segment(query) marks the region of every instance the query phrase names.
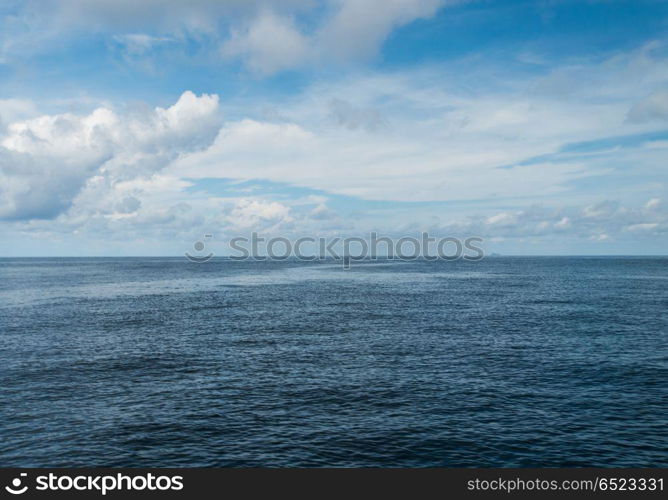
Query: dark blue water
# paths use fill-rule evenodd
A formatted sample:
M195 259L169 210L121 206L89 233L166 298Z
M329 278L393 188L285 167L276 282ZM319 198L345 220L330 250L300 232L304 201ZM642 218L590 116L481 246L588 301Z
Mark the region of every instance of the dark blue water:
M180 259L0 259L0 466L668 466L668 258L492 258L477 262L357 263L349 272L332 263L214 261L199 265Z

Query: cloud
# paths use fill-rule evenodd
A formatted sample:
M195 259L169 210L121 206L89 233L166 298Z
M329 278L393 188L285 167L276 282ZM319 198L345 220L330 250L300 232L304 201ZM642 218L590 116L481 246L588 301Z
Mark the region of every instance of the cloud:
M227 58L242 58L249 69L258 74L271 74L281 70L294 68L304 63L310 56L310 49L309 40L297 30L293 20L287 17L279 16L269 12L264 12L248 27L242 31L234 29L229 40L224 43L221 49L223 56Z
M360 108L343 99L333 98L329 104L332 116L338 124L351 130L360 129L360 128L370 132L374 132L388 125L387 121L378 109L370 108Z
M645 209L651 211L655 211L659 209L662 205L662 202L660 198L651 198L645 205Z
M87 115L63 114L42 116L9 124L5 134L0 137L0 200L0 219L53 218L69 208L80 191L88 184L110 186L119 181L150 175L163 167L180 154L208 146L217 129L218 113L218 97L208 95L196 96L191 92L185 92L172 107L140 110L123 115L107 108L99 108Z
M36 107L32 101L25 99L0 99L0 133L2 133L7 125L12 122L24 119L38 114Z
M561 219L553 224L553 227L559 229L567 229L571 227L572 223L570 218L564 215Z
M315 42L326 56L341 61L364 60L374 56L391 31L397 27L405 25L416 20L432 17L446 2L438 0L339 0L334 2L338 9L318 33Z
M620 210L619 203L612 201L606 200L596 204L585 207L582 213L582 216L588 219L606 219L612 216Z
M58 30L68 29L81 29L91 32L133 32L155 31L163 33L176 33L185 31L202 32L212 31L218 28L218 23L228 17L236 17L272 6L279 9L298 10L311 8L314 2L310 0L283 0L279 3L271 0L192 0L186 3L181 0L97 0L93 2L86 0L27 0L20 12L36 21L45 21L48 17Z
M126 62L136 62L137 58L149 55L153 49L167 43L188 46L192 41L206 51L218 52L227 60L239 59L251 71L259 75L269 75L280 71L298 68L308 63L330 64L364 60L374 57L393 29L418 19L432 17L446 0L283 0L279 2L268 0L195 0L188 2L177 0L58 0L28 0L12 8L12 14L0 19L0 61L19 60L27 55L52 48L54 40L66 43L83 34L104 36L121 49Z
M260 200L244 199L240 199L235 205L229 214L226 219L230 224L240 230L251 229L265 231L270 231L274 230L279 226L285 226L293 221L290 212L290 208L280 203Z
M629 121L639 123L653 121L664 121L668 120L668 90L656 92L634 105L630 110L628 116Z
M169 43L174 41L174 39L170 37L158 37L140 33L134 33L130 34L116 35L112 38L118 43L123 46L128 55L142 55L156 46Z
M217 97L185 92L173 106L162 108L130 107L121 112L108 104L88 113L37 114L31 105L17 111L0 136L0 216L31 234L78 232L140 239L149 234L166 239L200 237L203 232L253 230L292 231L363 230L372 227L409 231L430 224L444 232L478 233L488 238L608 238L608 243L623 238L655 238L666 233L666 218L659 198L665 198L665 150L660 147L662 124L630 121L626 118L638 95L650 95L668 82L660 76L666 61L661 55L643 50L604 60L555 68L533 75L518 75L469 59L445 68L423 67L393 72L356 73L315 83L288 98L228 99L225 104L227 119L222 122ZM272 192L216 190L216 180L233 185L238 181L277 186ZM644 75L651 75L639 85L628 87L622 76L638 65L641 58ZM580 92L555 94L551 79L580 87ZM605 201L610 191L619 194L619 199ZM266 109L270 106L274 111L268 119Z
M639 224L634 224L627 226L626 230L631 231L651 231L656 229L660 226L659 225L658 223L637 223Z
M606 241L610 239L610 235L603 233L598 233L600 234L596 234L589 237L589 240L597 242L602 242Z
M131 33L127 34L113 35L113 43L108 44L118 52L124 64L137 70L140 70L148 74L159 75L164 69L164 65L160 63L160 57L166 57L175 58L179 52L178 51L180 40L172 36L155 36L143 33Z
M601 241L626 238L628 233L651 235L668 234L668 211L648 211L646 205L642 207L625 206L614 200L604 200L596 204L583 206L548 206L536 204L521 210L499 212L488 215L470 215L442 224L436 224L429 229L433 232L442 234L475 235L488 239L498 238L515 239L562 237L580 238L584 240Z
M61 46L76 42L77 38L83 36L98 36L121 45L126 53L135 57L168 40L172 43L181 43L185 46L192 42L211 50L219 45L222 36L234 26L247 22L263 10L270 8L277 12L293 14L311 11L315 4L315 0L284 0L277 2L270 0L193 0L186 2L179 0L24 0L8 7L7 15L0 17L0 62L20 62L28 56L50 51L54 46Z
M232 36L223 44L221 52L226 58L240 58L248 69L260 75L269 75L282 70L298 68L308 63L332 64L366 60L375 56L383 43L393 29L419 19L433 16L445 2L441 0L331 0L327 3L330 14L320 21L320 26L308 32L301 30L290 15L278 15L269 11L262 11L243 29L232 28Z
M328 208L325 203L320 203L311 211L309 215L311 219L316 220L331 220L337 217L336 213Z
M172 173L194 178L222 177L246 180L262 179L371 200L403 202L422 201L467 201L494 200L498 203L532 199L538 193L545 199L567 198L580 203L583 197L600 197L610 189L628 189L633 184L650 196L660 195L663 149L643 147L649 138L662 131L658 124L629 122L626 114L639 95L668 84L665 55L645 47L609 58L560 66L532 75L519 75L479 62L468 60L450 64L447 69L425 67L397 72L354 74L342 79L316 83L301 94L281 102L250 101L238 114L261 116L269 104L276 111L270 121L259 118L228 121L208 150L183 156L169 168ZM580 89L570 94L555 93L548 82L553 79ZM640 67L646 78L630 87L622 76Z
M127 214L136 212L141 206L141 201L133 196L126 196L121 202L116 205L116 212L123 214Z
M507 227L515 225L517 222L517 216L515 215L504 212L489 217L485 220L485 224L491 226L496 226Z

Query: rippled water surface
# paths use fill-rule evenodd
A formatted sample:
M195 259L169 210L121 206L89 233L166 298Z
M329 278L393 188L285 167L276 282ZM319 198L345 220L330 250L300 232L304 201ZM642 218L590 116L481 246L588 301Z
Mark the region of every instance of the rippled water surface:
M0 259L0 466L668 466L668 258L491 258L478 262L355 263L349 272L332 263L213 261L200 265L181 259Z

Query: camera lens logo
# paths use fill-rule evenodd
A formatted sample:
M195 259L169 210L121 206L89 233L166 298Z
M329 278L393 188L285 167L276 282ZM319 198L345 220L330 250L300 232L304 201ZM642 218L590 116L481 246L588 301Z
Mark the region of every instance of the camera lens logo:
M186 258L192 262L199 263L203 263L209 261L214 255L211 251L206 255L192 255L187 252L185 254ZM196 241L193 245L194 250L199 253L205 252L206 245L204 241ZM208 234L203 236L205 241L206 241L214 237L212 236L214 235Z
M12 479L11 486L6 486L5 489L10 493L15 495L19 495L24 493L28 490L28 486L21 487L22 483L22 478L27 476L27 473L20 473L20 477Z

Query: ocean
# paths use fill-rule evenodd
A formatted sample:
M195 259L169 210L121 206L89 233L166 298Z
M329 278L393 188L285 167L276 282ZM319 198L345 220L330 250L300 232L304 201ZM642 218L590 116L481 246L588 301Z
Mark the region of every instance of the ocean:
M73 466L432 467L625 467L668 466L668 258L604 257L496 257L477 262L413 261L354 262L350 271L335 262L259 261L235 262L221 258L200 265L181 258L0 259L0 466Z

